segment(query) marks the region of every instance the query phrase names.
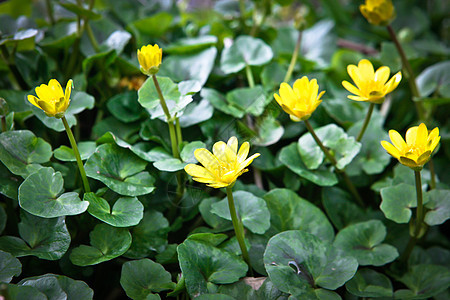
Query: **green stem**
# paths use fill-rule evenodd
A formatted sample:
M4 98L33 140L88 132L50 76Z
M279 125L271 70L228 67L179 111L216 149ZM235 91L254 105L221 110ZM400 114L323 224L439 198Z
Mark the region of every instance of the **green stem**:
M90 188L86 175L83 163L81 159L77 145L74 137L65 117L64 115L61 119L63 123L69 139L72 148L76 159L79 170L82 180L84 188L85 193L89 193L91 191Z
M416 210L417 210L415 227L414 228L414 237L419 238L419 236L422 226L424 217L423 208L423 200L422 189L421 176L420 171L414 171L415 175L416 194L417 196L417 206Z
M88 35L88 37L94 49L94 51L98 53L100 48L99 47L98 43L95 37L91 27L89 23L85 20L86 23L85 28L86 26L86 31Z
M239 0L240 18L241 16L240 21L242 30L246 29L245 28L245 0Z
M178 145L181 145L183 141L182 133L180 124L179 119L180 118L176 117L175 118L176 133L177 137Z
M299 35L298 35L294 51L286 74L283 81L287 83L290 81L295 65L297 61L298 56L300 49L302 37L302 31L299 31Z
M436 176L435 172L433 159L429 159L431 160L428 162L430 173L431 178L430 183L430 189L435 189L436 187Z
M362 138L367 128L370 121L371 116L374 109L375 105L374 103L370 103L370 105L364 121L364 123L356 139L357 142L361 141Z
M308 120L304 121L306 127L319 147L328 159L336 169L336 171L342 175L347 186L350 191L360 206L364 207L364 203L356 188L346 173L345 170L342 170L337 167L337 162L335 158L334 157L323 144L319 138L310 124Z
M414 103L420 120L425 120L425 113L422 104L414 100L418 100L420 98L420 94L416 84L416 79L412 68L407 58L403 48L399 41L395 32L391 26L387 24L387 29L394 43L401 58L403 67L405 68L409 76L409 80L408 81L413 98Z
M236 237L242 253L242 255L247 264L248 264L250 272L252 273L252 269L247 249L245 244L244 231L243 225L241 219L237 215L233 196L232 191L232 187L228 186L226 189L228 201L228 204L233 225Z
M12 74L18 85L22 90L29 90L30 88L29 86L16 66L14 60L13 56L11 56L6 45L0 45L0 48L2 56L8 68Z
M255 85L252 71L250 65L247 65L247 63L245 68L246 70L246 75L248 82L250 88L253 88Z
M6 118L5 116L1 116L0 118L1 120L1 124L2 132L8 131L7 130Z
M53 11L53 7L50 0L47 0L45 1L47 10L48 16L50 20L51 25L54 25L55 24L55 20Z
M163 95L160 86L156 77L156 75L152 75L152 78L156 89L159 96L161 106L166 116L168 125L169 127L169 131L171 142L172 151L174 158L180 158L178 147L177 137L175 128L173 122L172 118L169 111Z

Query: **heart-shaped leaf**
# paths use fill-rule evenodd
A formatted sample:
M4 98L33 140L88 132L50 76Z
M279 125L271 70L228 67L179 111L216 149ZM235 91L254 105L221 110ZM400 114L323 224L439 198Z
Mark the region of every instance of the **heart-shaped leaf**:
M317 207L308 201L300 197L294 192L288 189L274 189L265 195L264 198L270 211L271 233L273 234L289 230L301 230L312 234L327 242L331 242L334 238L334 231L332 226L322 211Z
M244 261L227 251L215 247L208 243L191 239L187 239L181 244L177 248L180 266L184 277L187 290L191 297L198 296L205 293L214 292L209 289L214 287L214 284L229 284L237 281L246 274L248 267Z
M236 73L245 68L246 65L253 66L259 66L268 63L272 59L273 55L272 49L263 41L260 39L248 36L244 36L240 35L230 47L223 49L221 57L221 70L226 74Z
M22 266L19 260L9 253L0 250L0 282L9 283L14 276L16 277L20 275L22 271Z
M346 289L352 294L359 297L367 297L374 298L381 297L392 298L393 294L393 287L390 279L386 276L371 269L359 269L353 278L346 283Z
M122 197L116 200L111 210L110 204L104 199L92 193L86 193L84 196L84 200L89 202L88 212L93 216L106 223L115 227L128 227L137 225L143 217L144 207L140 201L135 197Z
M357 260L351 256L347 256L344 252L334 247L329 243L323 241L319 238L306 232L297 230L283 232L273 236L269 241L264 256L264 261L267 273L275 286L280 290L298 297L305 295L315 295L315 288L320 287L331 290L333 290L343 285L347 281L352 278L356 271L358 266Z
M84 266L93 265L113 259L125 253L131 245L132 238L127 229L113 227L106 224L98 224L90 234L89 233L91 246L83 245L73 249L70 255L70 259L73 264L80 266Z
M76 159L74 153L72 149L64 145L54 150L54 157L62 161L76 161ZM85 142L81 142L77 144L81 159L84 160L88 159L94 152L96 148L96 143L94 142L89 141Z
M143 171L148 163L141 159L126 149L118 147L114 144L104 144L97 147L96 151L86 162L85 167L87 176L101 181L114 191L122 195L129 196L137 196L147 194L154 190L153 184L155 180L148 172Z
M21 221L19 224L19 233L21 238L10 236L4 236L0 237L0 250L2 250L10 253L17 257L32 255L42 259L51 260L55 260L59 259L65 254L69 247L71 239L65 223L65 218L63 217L49 219L37 217L22 211L21 214Z
M20 206L25 210L30 213L37 216L47 218L51 218L69 215L76 215L85 211L90 204L86 201L82 201L79 197L77 193L73 192L63 193L63 186L64 182L61 172L55 172L54 169L49 167L40 169L26 178L19 188L19 193L18 197Z
M339 231L333 244L337 248L341 249L358 260L359 265L368 265L381 266L393 261L399 255L397 249L389 244L380 244L386 238L386 229L382 222L378 220L372 220L363 222L350 225Z
M265 201L263 199L259 198L248 192L242 191L238 191L233 193L234 200L237 212L241 219L244 226L254 233L263 234L270 226L270 214ZM231 221L231 217L228 205L228 201L227 198L211 205L211 212L223 218Z
M137 105L137 99L138 99L136 91L129 91L124 93L118 94L108 100L107 105L108 109L114 117L123 122L127 123L139 120L145 111L143 109L140 105Z
M335 185L338 181L336 175L332 172L323 166L315 170L311 170L306 166L301 157L299 153L297 143L293 143L283 148L282 149L279 156L279 160L286 166L295 173L302 177L311 181L312 182L321 186L331 186Z
M443 224L447 220L450 218L450 190L439 190L435 189L428 192L427 193L429 200L425 207L430 210L426 213L424 222L431 226Z
M30 174L43 167L39 164L48 162L52 155L52 150L50 145L42 139L35 136L31 131L25 130L21 130L17 131L8 131L0 134L0 159L7 168L14 174L19 175L25 178Z
M163 266L148 259L142 259L140 260L129 261L123 264L121 274L120 283L129 298L134 299L148 299L147 295L155 295L151 292L160 292L166 290L175 288L175 283L172 283L171 274L165 270Z

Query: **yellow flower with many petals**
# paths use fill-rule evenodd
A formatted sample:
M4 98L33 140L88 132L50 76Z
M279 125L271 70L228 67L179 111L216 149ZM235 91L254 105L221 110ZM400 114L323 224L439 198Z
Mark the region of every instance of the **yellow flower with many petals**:
M42 84L34 89L35 90L37 97L33 95L28 95L27 99L30 103L39 108L43 110L48 116L53 117L59 118L63 117L65 112L70 104L70 98L73 81L69 80L66 86L65 94L59 82L55 79L51 79L48 85Z
M216 142L213 146L213 153L204 148L200 148L195 150L194 154L196 158L204 167L194 164L189 164L184 168L187 173L193 177L193 180L203 183L207 183L208 186L215 188L220 188L232 185L241 174L248 171L246 168L256 158L261 155L259 153L253 154L251 157L247 158L249 152L250 146L248 142L244 142L241 146L238 153L238 142L237 138L233 136L226 143L222 141Z
M307 120L323 100L319 100L326 91L322 91L319 95L318 93L319 87L315 78L310 81L304 75L302 78L295 81L292 88L290 85L284 82L280 85L279 94L274 94L275 99L285 112L289 114L291 119L292 120L297 122Z
M425 163L429 161L432 153L439 143L440 139L438 126L429 133L425 124L421 123L420 125L409 128L406 133L406 142L398 132L390 129L389 134L392 144L386 141L381 141L381 145L389 154L398 159L400 163L411 168L416 171L420 171Z
M388 81L390 73L389 67L385 66L378 68L375 73L372 63L368 59L363 59L358 64L358 66L352 65L348 65L347 68L348 73L356 85L356 87L347 81L343 81L342 84L348 91L354 94L347 97L352 100L370 102L378 104L383 102L385 98L385 95L393 91L398 85L402 79L402 75L400 71L397 73Z
M162 59L162 50L156 43L154 46L150 45L144 46L137 51L137 55L140 65L141 72L148 76L155 75L159 70Z
M364 4L360 5L360 10L362 14L367 20L370 24L385 26L389 24L396 16L395 9L391 1L392 0L366 0Z

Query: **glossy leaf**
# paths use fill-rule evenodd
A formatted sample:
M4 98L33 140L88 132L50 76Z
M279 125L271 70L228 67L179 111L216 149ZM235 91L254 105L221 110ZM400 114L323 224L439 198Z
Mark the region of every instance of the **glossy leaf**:
M448 201L450 198L450 190L441 190L435 189L428 192L427 193L429 200L425 207L430 210L426 213L424 221L430 226L443 224L447 220L450 218L450 201Z
M14 276L16 277L20 275L22 271L22 266L19 260L9 253L0 250L0 282L9 283Z
M137 196L147 194L154 190L153 184L155 180L148 172L144 171L147 162L132 154L126 149L117 146L113 144L104 144L97 147L96 151L86 162L85 167L87 176L101 181L114 191L122 195L129 196Z
M127 123L139 120L143 115L144 112L141 106L137 105L137 99L138 99L136 91L129 91L124 93L118 94L109 99L107 103L107 107L108 109L114 117L123 122Z
M65 161L71 161L75 162L76 160L73 149L63 145L58 148L54 150L54 155L58 160ZM85 142L81 142L77 144L81 159L84 160L88 159L94 152L96 148L96 143L94 142L89 141Z
M53 168L42 168L37 171L26 178L19 188L19 203L22 208L33 215L46 218L51 218L69 215L76 215L84 212L90 204L86 201L82 201L76 192L71 192L63 193L63 186L64 182L61 172L55 172Z
M383 297L392 298L393 294L393 287L390 279L386 276L371 269L360 269L351 280L346 283L346 289L352 294L359 297Z
M70 255L70 259L73 264L80 266L86 266L98 264L115 258L125 253L130 246L132 239L131 235L127 229L113 227L106 224L100 224L95 226L94 230L89 233L91 246L83 245L73 249Z

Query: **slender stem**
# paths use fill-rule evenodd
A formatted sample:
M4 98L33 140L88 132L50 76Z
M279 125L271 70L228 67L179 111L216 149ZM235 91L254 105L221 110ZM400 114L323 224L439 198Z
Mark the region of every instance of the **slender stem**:
M430 159L430 161L428 163L429 168L430 172L431 179L430 182L430 189L435 189L436 187L436 176L435 172L433 159Z
M244 259L248 265L249 267L250 272L252 272L252 270L248 253L247 249L245 244L244 231L243 225L241 219L237 215L233 196L232 191L232 187L228 186L226 189L228 201L229 208L232 221L236 237L242 253Z
M240 18L241 16L240 21L242 30L244 30L245 26L245 0L239 0Z
M90 188L83 164L79 152L75 139L64 115L61 119L63 123L69 139L72 148L76 159L79 170L82 180L84 188L85 193L89 193L90 192Z
M169 127L169 131L173 156L176 158L180 158L177 139L176 131L173 122L172 118L169 111L166 103L156 76L157 75L152 75L152 78L156 89L159 96L161 106L166 116L168 125Z
M180 118L176 117L175 118L176 133L177 137L178 145L182 144L183 140L181 128L180 124L179 119Z
M45 1L48 15L50 22L51 25L54 25L55 23L55 21L53 7L50 0L47 0Z
M407 261L409 258L415 245L416 245L417 239L414 237L410 237L410 238L406 247L403 253L400 258L400 261L404 262L408 262Z
M86 31L88 35L88 37L94 49L94 51L98 53L100 48L90 25L85 19L86 25Z
M248 65L247 64L245 68L246 70L246 74L248 82L250 88L253 88L255 85L252 71L250 66Z
M4 116L0 116L1 122L1 124L2 132L8 131L7 130L6 117Z
M296 61L297 63L298 55L300 50L302 37L302 31L299 31L299 32L294 50L288 69L283 81L287 83L288 82L290 81L293 71L295 67Z
M342 175L347 186L350 191L360 206L364 207L364 203L356 188L346 173L345 170L342 170L337 167L337 162L335 158L334 157L323 144L320 140L319 138L310 124L308 120L305 120L304 122L308 130L319 147L323 152L328 159L333 165L338 173L342 174Z
M410 64L407 58L403 48L399 41L395 32L391 26L387 24L387 29L394 43L401 58L403 67L405 68L409 76L408 82L410 86L411 94L412 92L413 97L417 99L420 98L420 94L416 84L416 79L414 73ZM425 120L425 113L422 104L418 102L413 100L420 120Z
M370 105L364 121L364 123L356 139L357 142L361 141L362 138L367 128L370 121L371 116L374 109L375 105L374 103L370 103Z
M417 196L417 206L416 210L417 210L415 227L414 228L414 236L419 239L419 235L422 227L424 217L423 208L423 200L422 189L421 176L420 171L414 171L415 175L416 194Z

